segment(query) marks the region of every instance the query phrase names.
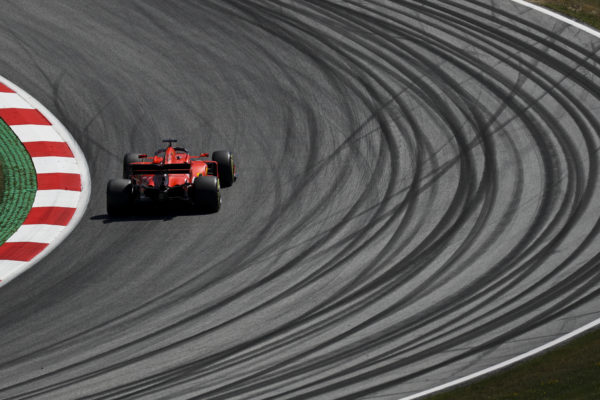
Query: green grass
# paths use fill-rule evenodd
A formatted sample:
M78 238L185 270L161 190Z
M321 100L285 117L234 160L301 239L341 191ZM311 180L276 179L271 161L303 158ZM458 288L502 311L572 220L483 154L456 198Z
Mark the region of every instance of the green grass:
M553 350L542 355L523 362L516 366L484 378L469 385L428 397L427 400L506 400L510 399L525 400L577 400L600 399L600 330L595 330Z
M555 349L468 385L427 397L428 400L506 400L510 399L525 400L583 400L600 399L600 328ZM600 29L600 0L532 0L532 2L569 16L595 28Z
M600 29L600 0L531 0L531 2L536 4L553 10L580 21L595 28Z
M2 160L0 160L0 202L3 197L4 185L4 175L2 171Z
M37 188L36 172L30 156L24 146L6 123L0 118L0 161L2 165L3 188L0 199L0 245L4 243L21 225L25 219L34 201Z

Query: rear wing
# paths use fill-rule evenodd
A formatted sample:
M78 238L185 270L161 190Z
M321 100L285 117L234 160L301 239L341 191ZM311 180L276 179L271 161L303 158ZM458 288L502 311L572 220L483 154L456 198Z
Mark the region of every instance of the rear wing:
M130 170L132 175L140 175L163 174L182 174L189 173L191 168L191 164L187 163L177 164L170 164L164 165L145 163L131 163L130 166Z

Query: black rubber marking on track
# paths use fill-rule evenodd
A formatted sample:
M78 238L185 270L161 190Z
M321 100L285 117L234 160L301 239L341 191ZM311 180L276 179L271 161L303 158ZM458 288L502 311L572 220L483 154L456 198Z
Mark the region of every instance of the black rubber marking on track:
M89 161L94 189L87 215L72 235L37 267L0 290L0 397L4 399L69 398L236 399L397 399L501 362L599 317L600 261L598 182L600 71L597 40L560 23L509 2L469 0L433 1L215 1L48 2L12 2L1 16L2 73L46 104L74 135ZM204 215L173 211L113 220L105 218L105 181L119 175L124 152L150 152L170 135L192 151L232 150L241 178L224 192L221 212Z

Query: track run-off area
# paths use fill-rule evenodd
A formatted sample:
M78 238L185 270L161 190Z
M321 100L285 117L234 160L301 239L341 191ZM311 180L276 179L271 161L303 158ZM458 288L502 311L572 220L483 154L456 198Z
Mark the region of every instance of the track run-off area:
M506 361L600 318L600 213L598 177L600 138L600 66L598 38L508 0L488 1L150 1L7 1L0 16L1 74L38 99L64 124L82 148L90 168L92 189L88 210L70 236L41 262L0 290L0 399L399 399ZM105 215L105 184L121 173L124 152L153 152L165 137L175 137L192 152L234 151L240 179L223 193L223 206L217 214L183 215L171 212L111 219Z

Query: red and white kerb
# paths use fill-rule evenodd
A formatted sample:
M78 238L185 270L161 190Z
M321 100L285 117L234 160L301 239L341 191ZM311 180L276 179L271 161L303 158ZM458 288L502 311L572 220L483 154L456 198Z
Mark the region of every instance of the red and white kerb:
M82 189L81 167L77 162L72 150L42 111L30 104L26 99L6 85L0 82L0 116L10 127L31 155L37 176L37 191L33 205L23 224L0 248L0 283L24 270L24 266L56 240L74 216L78 206Z

